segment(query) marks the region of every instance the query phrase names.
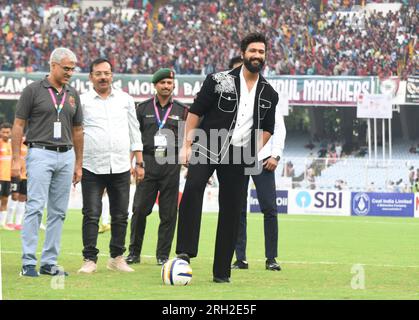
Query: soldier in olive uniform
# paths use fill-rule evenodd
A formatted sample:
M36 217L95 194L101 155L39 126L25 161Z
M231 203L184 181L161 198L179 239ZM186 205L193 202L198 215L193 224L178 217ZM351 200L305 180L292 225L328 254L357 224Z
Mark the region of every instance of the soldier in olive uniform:
M166 67L157 71L153 76L152 81L156 90L156 96L137 105L137 117L139 121L143 145L143 154L145 166L145 179L137 185L133 207L133 214L131 222L131 232L129 254L125 261L130 264L140 262L140 257L146 224L146 218L151 213L157 197L159 197L159 211L160 223L158 231L158 240L156 252L157 264L161 265L166 262L170 254L177 218L180 166L178 162L178 135L181 130L180 125L186 119L188 110L186 106L171 98L175 86L174 79L174 72Z

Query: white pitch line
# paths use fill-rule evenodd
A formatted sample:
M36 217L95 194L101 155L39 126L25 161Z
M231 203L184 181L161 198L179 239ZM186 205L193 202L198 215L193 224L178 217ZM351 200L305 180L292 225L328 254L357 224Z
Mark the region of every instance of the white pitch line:
M360 216L359 219L327 219L326 216L317 215L314 217L319 217L319 219L301 218L295 218L302 215L284 214L278 214L279 223L284 222L317 222L322 223L320 222L335 223L349 223L376 224L402 225L406 226L406 225L419 227L419 219L413 219L407 217L402 219L409 219L409 223L401 222L384 221L364 220ZM262 217L262 213L254 213L250 214L247 214L247 219L258 219ZM219 218L217 214L209 214L205 217L215 218ZM342 218L347 218L351 216L342 216ZM390 220L392 217L386 217ZM376 217L372 217L373 220ZM356 218L355 216L352 217Z
M419 265L414 265L410 266L402 265L380 264L366 264L357 262L357 263L342 262L324 261L295 261L279 260L279 263L288 264L292 264L315 265L345 265L352 266L356 264L361 265L367 267L373 267L396 268L419 268ZM78 256L81 260L83 256L79 253L73 253L69 252L67 253L63 253L62 255L74 256ZM2 251L2 254L21 254L21 252L13 251ZM256 262L265 262L265 259L253 259L249 261ZM155 255L141 255L141 257L146 258L155 258ZM202 260L202 259L209 260L213 261L213 258L203 257L196 258ZM98 256L103 257L109 257L109 254L100 254L99 252ZM40 251L37 255L41 255Z

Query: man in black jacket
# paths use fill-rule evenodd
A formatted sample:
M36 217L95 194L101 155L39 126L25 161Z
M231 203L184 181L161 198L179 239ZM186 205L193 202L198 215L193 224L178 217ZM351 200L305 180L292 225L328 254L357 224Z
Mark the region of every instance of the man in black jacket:
M209 178L216 169L219 185L219 213L213 270L213 281L219 283L230 282L230 267L236 241L241 208L247 194L246 175L256 173L248 167L257 163L256 153L268 140L273 133L275 122L275 110L278 100L278 95L260 73L266 60L267 39L261 34L250 34L241 41L243 65L235 69L207 76L200 91L191 107L187 118L184 142L180 154L180 160L189 165L188 175L179 211L178 231L176 252L179 257L189 262L189 258L197 256L204 189Z

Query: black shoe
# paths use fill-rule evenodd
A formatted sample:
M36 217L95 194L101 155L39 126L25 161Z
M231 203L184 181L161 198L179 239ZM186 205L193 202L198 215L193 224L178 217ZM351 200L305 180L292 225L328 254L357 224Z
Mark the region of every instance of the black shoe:
M70 275L66 272L65 272L63 268L57 265L44 265L40 267L40 271L39 273L43 275L58 276L66 276Z
M232 264L231 269L248 269L249 267L249 265L247 261L243 260L238 260L236 261Z
M266 270L276 271L280 271L281 269L280 265L277 263L275 259L267 259L265 264L266 268Z
M140 257L139 255L129 254L126 258L127 265L128 264L133 264L140 263Z
M181 253L177 255L177 258L181 259L189 263L187 264L190 264L190 258L188 254L184 253Z
M20 274L20 276L33 277L38 277L39 275L39 274L36 269L36 266L34 265L23 265Z
M230 278L228 277L215 277L214 275L213 280L213 282L218 283L230 283Z
M157 265L161 265L160 266L165 264L168 260L168 258L166 257L162 257L164 258L157 258Z

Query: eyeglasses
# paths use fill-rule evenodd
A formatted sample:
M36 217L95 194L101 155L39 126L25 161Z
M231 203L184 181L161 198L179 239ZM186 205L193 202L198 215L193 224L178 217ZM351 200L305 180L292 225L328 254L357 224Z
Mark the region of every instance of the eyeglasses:
M75 67L71 67L63 66L62 65L57 63L57 65L59 65L64 71L68 73L69 72L73 72L75 71Z

